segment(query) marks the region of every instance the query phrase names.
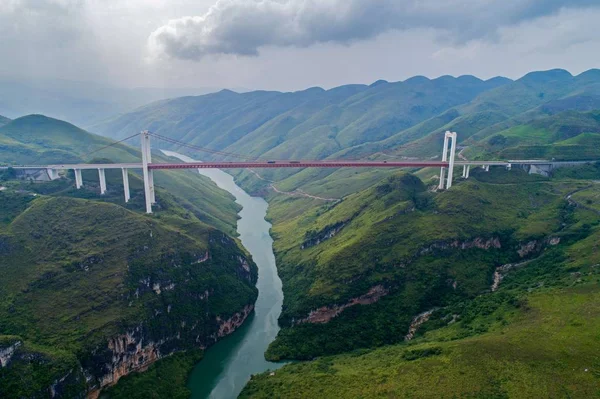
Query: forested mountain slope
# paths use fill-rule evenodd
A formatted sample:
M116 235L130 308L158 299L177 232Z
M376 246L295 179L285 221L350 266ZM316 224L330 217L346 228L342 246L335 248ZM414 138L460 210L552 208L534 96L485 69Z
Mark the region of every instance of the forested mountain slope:
M292 93L264 92L259 91L240 94L228 91L195 97L187 97L151 104L92 128L96 132L112 137L121 138L139 130L148 129L173 138L209 148L269 159L373 158L384 159L415 158L439 158L445 130L457 131L460 146L467 146L505 130L567 111L585 112L600 109L600 70L590 70L574 77L564 69L529 73L515 82L500 77L485 81L469 76L454 78L446 76L431 80L421 76L394 83L379 81L370 86L358 85L343 86L326 91L318 88ZM278 181L284 186L294 186L312 179L314 172L291 170L270 170L261 172L263 179ZM335 170L318 171L318 179L324 179ZM206 159L220 156L196 153L195 158ZM238 178L252 180L247 174L241 173ZM261 184L256 181L252 188L260 189ZM282 181L291 176L291 184Z
M399 174L329 205L301 197L271 199L270 216L274 222L275 249L285 294L281 333L266 353L269 358L316 359L284 367L273 375L266 374L253 378L241 397L309 397L313 396L376 397L386 396L429 397L594 397L600 384L598 357L597 315L600 310L598 277L599 187L600 170L597 165L558 171L553 178L529 176L520 171L474 169L470 180L458 180L450 191L430 193L419 179L409 174Z
M104 162L141 162L141 156L138 149L121 143L104 149L115 141L92 134L69 123L40 115L31 115L16 119L0 128L0 164L25 164L30 165L41 164L89 162L93 160L104 160ZM230 234L234 234L237 219L236 215L237 207L228 193L219 189L207 178L190 171L156 171L155 180L158 186L178 194L173 198L184 208L194 213L196 217ZM109 186L113 185L117 191L122 185L121 172L117 170L107 171ZM84 172L84 185L98 182L97 172L89 170ZM154 154L155 162L166 161L159 154ZM132 196L133 202L143 199ZM141 173L132 169L131 173Z
M345 148L367 142L379 141L455 106L469 102L482 92L507 83L506 79L483 81L471 76L455 78L445 76L432 80L422 77L415 77L403 82L390 83L381 81L370 86L352 85L326 90L315 88L293 93L265 92L258 91L240 94L228 91L197 97L187 97L151 104L101 125L95 126L92 131L116 138L125 137L132 131L147 129L181 140L208 147L258 156L277 158L323 158Z
M92 170L84 172L84 187L77 191L70 173L53 182L34 182L15 179L9 170L0 174L0 273L0 397L83 397L115 383L119 378L178 352L183 353L166 362L198 362L203 349L235 330L252 311L256 297L256 267L235 239L214 225L223 225L227 232L233 232L238 208L227 194L194 174L184 174L181 180L167 174L157 179L157 208L153 217L143 214L143 184L136 174L130 174L132 202L124 204L120 173L107 173L107 194L99 195L97 175ZM17 161L22 153L10 149L21 149L34 160L54 151L70 155L70 159L81 161L82 154L106 144L107 140L59 121L39 116L16 119L2 128L0 146ZM136 150L124 145L101 151L102 161L129 160L135 158ZM212 196L217 214L211 215L195 204L194 195L207 199ZM172 392L188 393L182 384Z

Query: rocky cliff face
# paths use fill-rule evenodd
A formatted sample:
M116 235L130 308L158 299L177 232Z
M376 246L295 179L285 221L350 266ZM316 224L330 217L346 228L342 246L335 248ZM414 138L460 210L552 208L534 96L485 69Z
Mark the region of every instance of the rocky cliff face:
M98 348L94 351L91 364L83 368L84 375L90 388L87 398L97 398L103 388L116 384L120 378L136 371L143 371L153 363L162 358L170 355L189 346L184 337L194 333L198 329L198 323L190 325L184 322L180 322L180 330L177 334L156 339L150 338L151 334L145 325L140 325L123 334L110 338L104 348ZM216 326L216 332L204 338L199 335L196 336L196 344L203 349L213 344L222 338L230 334L242 325L254 308L254 304L248 304L241 311L228 318L223 319L217 315L215 322Z
M358 297L350 299L347 303L340 305L325 306L311 311L306 318L295 321L294 324L311 323L328 323L332 318L336 317L346 309L349 307L357 305L367 305L372 304L380 300L381 298L389 293L388 289L381 285L376 285L370 289L367 293Z
M13 343L12 344L5 347L0 347L0 367L7 367L12 357L18 348L22 345L22 341L17 341Z
M421 256L436 250L459 249L468 249L475 248L487 250L492 249L499 249L503 247L498 237L487 238L477 237L470 240L461 241L459 240L455 240L444 242L436 242L422 249L417 253Z
M322 242L332 238L340 232L348 223L347 221L343 221L327 227L321 231L317 232L311 231L307 233L305 240L301 245L301 249L306 249L318 245Z
M384 296L389 294L390 290L380 284L371 288L366 294L353 298L342 304L330 304L310 311L307 317L299 319L292 320L292 325L307 323L324 324L336 317L349 307L360 304L365 305L375 303ZM482 237L476 237L466 240L454 240L434 242L417 250L415 254L404 263L398 264L397 267L406 267L418 257L439 251L456 250L481 249L486 251L496 249L508 249L513 248L514 243L508 248L506 243L502 243L500 237L493 236L488 238ZM539 240L531 240L517 245L516 252L520 258L528 257L539 252L548 246L553 246L560 243L560 237L547 237ZM503 276L509 269L527 264L528 262L504 265L497 268L493 277L492 292L497 289ZM407 340L412 339L419 326L429 318L433 310L418 314L413 321L405 338ZM304 242L303 248L318 244L318 240L334 236L345 225L341 224L327 229L318 235L316 241ZM454 280L450 284L455 290L458 283Z

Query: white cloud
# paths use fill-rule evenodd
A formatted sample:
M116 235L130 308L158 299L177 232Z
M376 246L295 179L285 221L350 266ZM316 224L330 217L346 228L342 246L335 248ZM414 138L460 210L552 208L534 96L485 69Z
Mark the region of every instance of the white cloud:
M219 0L205 13L198 16L188 16L172 20L157 29L149 36L148 43L150 51L154 56L196 60L212 54L232 54L246 56L256 56L264 46L290 47L306 47L319 43L331 42L345 44L373 38L391 30L405 30L419 28L431 28L449 32L448 38L454 42L462 42L495 34L499 28L544 15L555 13L563 7L572 7L596 4L594 0L526 0L515 1L493 0L255 0Z
M193 87L240 87L262 89L295 90L317 85L329 87L350 83L370 83L378 79L402 80L415 75L429 76L473 74L483 78L499 75L517 78L530 71L560 67L575 73L600 65L600 38L595 30L600 17L600 5L590 8L561 7L564 1L498 0L368 0L379 8L360 7L367 0L279 0L279 4L287 4L286 11L268 12L254 6L257 0L243 0L250 9L230 8L242 0L231 0L219 3L208 0L0 0L0 78L84 80L126 86ZM161 26L176 29L167 35L178 47L161 48L165 40L156 41L155 53L165 57L150 63L146 62L148 37ZM183 15L206 17L206 33L196 22L182 30L176 22ZM282 13L288 16L286 25L277 18ZM271 16L268 24L261 23L264 13ZM274 10L273 0L261 0ZM573 4L583 5L586 1L576 0ZM237 56L256 53L260 56ZM404 7L402 13L393 7ZM223 56L218 51L234 54Z

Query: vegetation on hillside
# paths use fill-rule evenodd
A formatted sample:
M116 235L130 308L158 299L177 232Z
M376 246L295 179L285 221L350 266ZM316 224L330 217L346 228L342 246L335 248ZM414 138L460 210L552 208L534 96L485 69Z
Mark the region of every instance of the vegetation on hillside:
M236 317L256 300L256 267L236 241L217 227L233 233L238 208L226 193L190 172L174 176L157 174L157 205L153 216L143 214L143 184L135 173L130 174L131 202L124 204L120 169L106 172L108 190L104 196L99 194L97 172L84 171L84 188L76 190L71 172L52 182L21 181L13 168L0 174L3 189L0 194L0 348L7 353L8 364L0 369L0 397L47 397L51 390L64 397L79 397L110 380L113 374L134 371L135 365L114 365L115 359L125 362L127 357L149 345L161 356L212 345L222 334L220 322ZM79 162L84 152L101 147L109 141L62 122L39 116L16 119L1 128L0 136L11 150L20 145L41 158L53 143ZM170 384L179 383L178 395L185 396L187 391L182 383L202 352L193 351L188 354L174 355L152 368L155 392L171 389ZM121 145L97 154L116 158L90 158L90 162L124 160L136 156L136 150ZM120 397L140 381L134 376L122 387L114 388L112 396ZM109 342L125 334L135 341L119 349ZM194 195L214 203L200 207ZM216 211L211 215L205 213L212 205ZM139 362L146 362L144 352Z
M556 247L546 250L536 260L507 272L497 292L482 293L471 300L459 300L437 309L426 323L421 326L415 339L407 343L384 346L378 349L361 349L334 356L325 356L313 361L290 364L275 372L254 376L240 397L273 397L291 398L339 396L346 397L380 397L384 396L417 397L486 397L503 398L516 397L589 398L598 396L600 384L600 364L598 360L600 307L600 271L597 244L600 237L600 215L579 206L573 211L571 221L564 234L572 235Z
M274 220L275 249L285 294L284 307L280 321L284 327L266 355L271 359L290 358L310 359L315 356L342 352L356 348L377 346L402 341L414 316L424 311L476 296L490 288L494 270L498 266L534 256L546 245L547 237L554 236L570 239L564 225L571 223L572 210L565 198L569 193L590 184L582 181L551 181L547 179L532 179L522 172L494 169L487 173L480 169L474 170L472 179L458 182L451 190L435 194L428 192L422 182L412 175L400 174L376 186L346 197L340 202L317 207L285 219L300 200L273 203L270 214ZM297 323L316 309L343 305L381 285L388 293L372 305L349 307L325 324ZM537 243L531 253L520 255L518 250L531 241Z
M0 128L0 164L12 164L43 165L56 163L117 162L140 162L141 158L138 149L122 144L106 147L115 141L89 133L69 123L39 115L30 115L15 120ZM235 235L238 207L233 201L233 197L217 187L207 178L192 171L156 171L155 182L158 187L177 194L171 198L180 206L192 213L201 220L226 232L231 235ZM120 170L106 170L109 195L122 198L122 179ZM95 170L83 171L84 191L91 190L88 195L99 191L98 174ZM137 204L136 192L141 195L141 181L136 178L131 184L133 202ZM160 154L154 154L153 158L156 162L167 161ZM130 170L130 179L140 175L140 170ZM69 177L73 179L72 171L69 171Z

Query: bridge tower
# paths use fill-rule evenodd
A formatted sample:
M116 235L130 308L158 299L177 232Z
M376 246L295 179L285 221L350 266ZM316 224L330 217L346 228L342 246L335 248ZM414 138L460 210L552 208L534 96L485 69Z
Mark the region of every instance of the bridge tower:
M148 168L148 166L151 162L151 151L149 131L141 131L141 142L142 164L144 184L145 196L146 209L146 213L151 214L152 212L152 206L155 202L155 197L153 175L153 170Z
M444 189L444 183L446 183L446 189L449 189L452 185L454 165L455 159L455 155L457 140L457 133L455 132L445 131L444 142L442 157L442 162L446 162L449 161L448 169L448 173L447 180L445 180L445 174L446 168L442 166L440 173L440 180L438 188L440 190ZM450 158L448 161L448 147L450 143ZM451 143L448 142L451 140Z

